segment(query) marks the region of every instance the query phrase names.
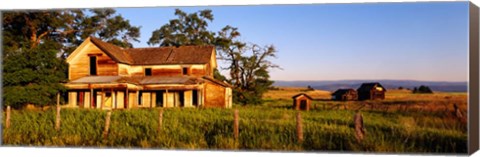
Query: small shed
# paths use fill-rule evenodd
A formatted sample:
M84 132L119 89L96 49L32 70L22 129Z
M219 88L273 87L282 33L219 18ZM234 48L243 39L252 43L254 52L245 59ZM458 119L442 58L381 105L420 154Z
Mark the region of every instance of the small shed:
M372 100L381 99L381 100L385 99L385 94L386 90L380 83L376 82L371 82L373 83L363 83L357 90L358 96L358 100Z
M311 97L304 93L300 93L292 97L293 99L293 108L297 110L309 110L311 105L311 101L313 100Z
M346 101L351 100L356 100L358 99L358 95L356 90L352 89L338 89L338 90L331 94L332 98L332 100Z

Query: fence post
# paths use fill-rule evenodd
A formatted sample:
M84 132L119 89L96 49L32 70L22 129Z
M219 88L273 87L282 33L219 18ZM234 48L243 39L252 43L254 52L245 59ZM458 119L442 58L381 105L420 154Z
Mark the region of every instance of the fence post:
M60 112L60 95L61 94L57 93L57 97L56 112L56 118L55 125L55 129L57 132L60 128L60 123L61 119Z
M6 128L8 129L10 126L10 120L11 106L7 106L6 113Z
M239 114L238 109L235 109L234 114L234 139L237 140L239 135Z
M301 112L297 112L296 118L297 122L296 124L297 130L297 138L299 143L303 142L303 130L302 123Z
M57 105L56 108L56 117L55 128L57 132L60 128L60 123L61 119L60 112L61 109L59 105Z
M359 111L357 110L354 116L354 122L355 132L355 136L358 142L362 141L364 137L365 132L364 131L363 121L363 117Z
M111 111L108 111L107 114L105 122L104 133L103 131L104 139L106 139L108 135L109 127L110 123Z
M160 109L159 111L158 126L157 131L160 132L162 127L163 119L163 109Z

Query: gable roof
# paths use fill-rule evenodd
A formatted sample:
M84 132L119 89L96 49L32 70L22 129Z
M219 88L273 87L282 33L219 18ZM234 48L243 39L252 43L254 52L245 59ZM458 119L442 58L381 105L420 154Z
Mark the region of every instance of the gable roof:
M117 62L132 65L153 65L176 64L204 64L209 63L213 53L215 49L214 46L183 46L177 47L173 46L165 47L139 48L122 48L118 46L102 41L94 37L90 37L85 40L89 40L111 58Z
M296 99L298 97L303 95L304 96L310 99L311 100L313 100L313 98L308 95L304 93L300 93L300 94L295 95L291 98Z
M125 49L128 53L133 59L134 63L132 64L140 65L163 64L202 64L209 63L214 47L212 46L181 46L179 47L172 46L168 47L148 48L133 48Z
M386 91L386 90L380 83L376 82L372 82L370 83L362 83L362 85L356 90L359 91L370 91L372 88L376 87L380 87L384 90L382 91Z
M105 42L104 42L99 39L93 37L89 37L91 41L111 58L116 61L122 63L128 64L132 64L133 62L133 61L130 55L123 49L115 45Z
M342 95L347 93L351 91L352 92L357 92L353 89L338 89L338 90L331 94L332 95Z

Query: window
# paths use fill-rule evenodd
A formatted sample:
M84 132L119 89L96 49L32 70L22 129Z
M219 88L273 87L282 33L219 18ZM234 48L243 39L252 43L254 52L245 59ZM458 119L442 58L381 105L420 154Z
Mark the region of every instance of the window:
M145 76L151 76L152 74L152 69L150 68L145 68Z
M182 74L184 75L188 75L188 68L187 67L183 67L182 70Z
M197 106L198 106L198 94L197 90L193 90L192 93L192 105Z
M156 107L163 107L163 99L164 91L156 91L156 95L155 93L156 99L156 103L155 101Z
M96 56L90 56L90 75L97 75L97 60Z
M84 92L83 91L79 91L77 94L77 102L76 106L83 106L84 104Z

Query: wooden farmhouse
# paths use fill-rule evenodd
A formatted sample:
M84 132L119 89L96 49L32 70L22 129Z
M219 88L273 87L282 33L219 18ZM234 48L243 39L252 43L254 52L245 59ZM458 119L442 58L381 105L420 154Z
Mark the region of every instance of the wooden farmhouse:
M312 98L306 94L305 93L301 93L292 97L293 101L293 108L297 110L306 110L308 111L310 109Z
M118 109L164 107L213 107L230 108L232 104L232 90L229 84L213 79L213 72L217 65L215 48L211 46L190 46L143 48L121 48L90 36L67 58L69 82L65 84L68 90L68 105L72 107L87 108Z
M352 89L338 89L338 90L331 94L332 98L332 100L346 101L351 100L356 100L358 99L358 95L356 90Z
M358 96L358 100L372 100L381 99L385 99L385 94L386 90L380 83L376 82L372 83L363 83L357 90Z

